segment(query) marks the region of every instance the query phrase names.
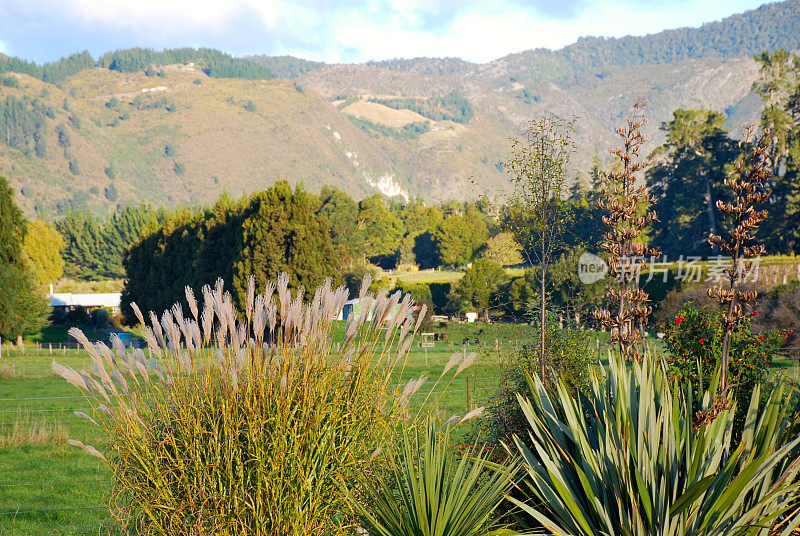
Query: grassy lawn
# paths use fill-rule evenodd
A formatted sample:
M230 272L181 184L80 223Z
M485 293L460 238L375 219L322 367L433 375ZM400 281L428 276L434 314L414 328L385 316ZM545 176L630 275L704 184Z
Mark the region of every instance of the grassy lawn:
M107 471L96 460L74 447L65 444L63 440L33 444L0 446L0 536L51 534L96 534L111 525L106 507L109 500L110 487ZM535 336L532 326L512 324L450 324L444 328L431 328L434 333L447 336L447 341L436 341L433 348L423 348L416 344L412 346L408 362L398 379L401 384L426 372L430 379L411 401L411 408L429 410L442 422L455 413L462 416L470 410L487 403L497 388L502 367L521 343ZM10 433L16 421L23 419L44 423L53 429L61 429L64 435L102 448L105 438L97 428L76 416L73 411L88 411L89 405L77 389L50 373L51 359L78 369L88 369L91 362L88 356L78 351L69 351L66 355L5 357L0 362L0 373L13 368L13 373L0 374L0 441ZM453 379L453 370L448 373L445 380L433 386L453 353L464 355L475 351L479 356L472 366ZM604 361L607 352L608 334L598 333L596 348L598 360ZM787 363L777 363L776 368L797 376L797 366ZM333 342L341 341L343 332L340 325Z
M39 534L95 534L110 522L107 510L110 488L107 471L96 460L74 447L65 444L63 440L46 440L41 444L0 446L0 536ZM434 332L447 335L447 341L437 341L432 349L412 345L407 366L401 371L398 384L427 373L430 379L411 401L411 408L418 410L424 405L442 422L454 414L463 415L471 409L485 404L496 389L500 373L500 365L532 331L531 326L502 324L450 324L445 328L435 328ZM77 369L88 369L92 362L85 353L76 350L56 351L52 357L46 349L39 355L18 355L5 353L0 363L0 438L7 437L18 420L41 423L54 430L61 430L64 436L77 439L102 448L105 437L96 427L73 414L74 410L90 413L89 405L77 389L52 374L50 367L52 359ZM478 353L475 363L454 379L452 370L446 375L446 381L434 384L453 353L465 354ZM335 333L334 342L340 341L344 336L342 324Z

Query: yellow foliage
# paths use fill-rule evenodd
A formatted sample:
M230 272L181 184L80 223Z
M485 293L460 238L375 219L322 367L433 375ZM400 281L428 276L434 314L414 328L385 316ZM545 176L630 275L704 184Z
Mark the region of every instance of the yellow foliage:
M64 243L62 236L53 228L41 220L36 220L28 224L27 231L23 244L23 251L26 259L35 274L37 286L42 286L57 281L63 274L64 263L61 253Z

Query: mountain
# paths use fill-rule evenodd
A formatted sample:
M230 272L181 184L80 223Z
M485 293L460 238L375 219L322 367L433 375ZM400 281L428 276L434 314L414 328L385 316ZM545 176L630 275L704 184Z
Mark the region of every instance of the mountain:
M614 132L640 94L648 99L650 149L664 138L659 127L676 108L709 108L726 112L729 127L757 120L762 102L749 90L758 73L753 54L778 48L800 50L800 0L787 0L701 26L619 39L588 37L557 51L539 49L515 54L481 65L454 58L414 58L334 66L285 56L235 58L211 49L180 49L158 52L142 48L110 53L96 61L84 52L44 66L0 55L0 171L20 193L18 200L27 214L54 218L72 207L103 213L118 204L145 201L158 205L191 204L212 201L224 191L234 195L261 189L282 177L313 190L333 183L357 198L379 192L389 196L418 196L435 201L500 192L509 185L502 164L509 156L509 138L518 135L529 120L550 112L578 117L576 171L585 174L595 154L605 157L607 148L616 142Z

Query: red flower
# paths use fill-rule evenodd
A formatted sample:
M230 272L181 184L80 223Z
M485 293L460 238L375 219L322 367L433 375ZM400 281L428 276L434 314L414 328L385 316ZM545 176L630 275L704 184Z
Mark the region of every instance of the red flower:
M686 319L681 317L676 317L675 320L675 324L677 325L681 325L681 323Z
M750 316L753 317L759 316L758 315L758 311L753 311Z
M764 336L762 335L761 335L758 337L759 341L763 341L764 340Z
M700 339L699 343L702 345L706 342L705 341L704 339Z

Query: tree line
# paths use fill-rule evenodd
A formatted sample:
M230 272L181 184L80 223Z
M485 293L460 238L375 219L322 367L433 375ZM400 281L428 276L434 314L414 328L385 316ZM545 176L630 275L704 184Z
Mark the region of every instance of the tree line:
M59 84L71 76L81 71L95 66L95 61L87 50L82 52L73 54L54 62L47 63L41 66L33 62L16 57L0 56L0 74L9 72L22 73L41 80L48 83Z
M209 77L220 78L268 79L273 77L272 72L265 65L243 58L237 58L218 50L207 48L190 48L186 47L159 51L148 48L134 48L114 51L105 54L98 59L97 66L122 72L133 72L145 70L152 66L166 65L170 64L196 62Z
M105 53L96 62L88 51L73 54L57 61L41 65L21 58L0 55L0 74L11 72L25 74L48 83L59 84L78 72L95 67L99 67L122 72L132 72L148 70L151 66L159 66L177 63L196 62L209 77L220 78L268 79L274 76L267 66L247 58L238 58L218 50L207 48L190 48L186 47L159 51L148 48L134 48Z

